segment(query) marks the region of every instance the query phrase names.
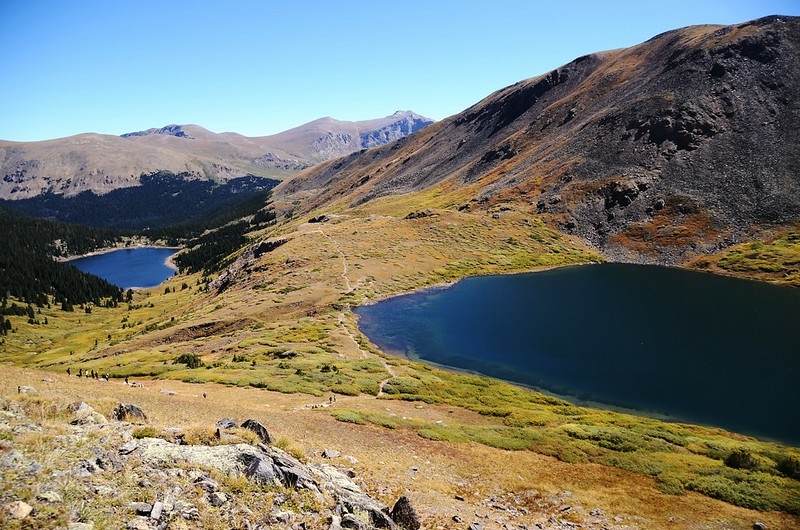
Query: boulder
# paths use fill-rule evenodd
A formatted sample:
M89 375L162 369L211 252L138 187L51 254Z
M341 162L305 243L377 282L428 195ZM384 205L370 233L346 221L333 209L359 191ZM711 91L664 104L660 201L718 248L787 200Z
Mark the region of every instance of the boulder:
M25 519L30 514L33 509L31 506L24 502L20 501L15 501L5 505L4 510L7 515L13 519L19 519L17 520Z
M48 491L43 491L36 495L36 499L39 500L50 503L59 503L64 502L60 494L54 491Z
M217 507L221 506L229 501L228 497L225 493L221 492L214 492L209 495L209 504L212 506Z
M37 394L37 393L36 389L30 386L23 385L18 387L18 393L33 395Z
M228 430L237 428L236 422L229 418L221 418L216 424L216 428L219 430Z
M133 502L129 504L130 509L139 515L149 516L152 510L152 506L148 503L142 502Z
M337 458L341 455L338 451L331 449L326 449L322 452L321 456L324 458Z
M259 422L253 419L249 419L241 424L241 427L252 431L258 435L262 443L267 444L273 444L273 439L266 427Z
M419 530L421 525L418 517L409 499L405 496L401 496L396 502L390 513L391 518L397 525L406 530Z
M112 413L112 418L117 421L137 421L146 422L147 418L142 409L136 405L130 404L119 403L114 409Z

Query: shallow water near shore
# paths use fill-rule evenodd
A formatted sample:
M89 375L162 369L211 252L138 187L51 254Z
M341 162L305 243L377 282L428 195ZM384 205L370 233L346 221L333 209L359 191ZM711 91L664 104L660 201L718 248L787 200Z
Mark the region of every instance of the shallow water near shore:
M451 287L405 295L356 309L361 330L384 351L504 379L575 399L641 411L675 420L710 425L796 445L800 444L800 424L796 421L800 403L800 290L665 267L618 264L568 267L530 274L466 278Z
M137 247L116 250L100 253L71 260L68 263L83 271L98 276L123 289L136 288L147 288L156 286L175 274L175 269L167 264L167 260L177 252L177 248Z

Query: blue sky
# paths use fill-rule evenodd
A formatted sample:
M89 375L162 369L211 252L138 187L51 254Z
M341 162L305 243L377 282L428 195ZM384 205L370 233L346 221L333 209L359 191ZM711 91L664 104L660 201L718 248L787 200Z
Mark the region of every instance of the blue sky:
M669 2L500 0L480 2L463 0L339 1L282 0L276 1L81 1L1 0L0 5L0 139L26 141L63 137L83 132L116 134L174 123L196 123L216 132L233 131L252 136L276 133L323 116L346 120L360 120L388 115L397 110L412 110L438 120L459 112L501 87L542 73L590 52L634 45L666 30L697 24L732 24L771 14L800 15L799 0L673 0Z

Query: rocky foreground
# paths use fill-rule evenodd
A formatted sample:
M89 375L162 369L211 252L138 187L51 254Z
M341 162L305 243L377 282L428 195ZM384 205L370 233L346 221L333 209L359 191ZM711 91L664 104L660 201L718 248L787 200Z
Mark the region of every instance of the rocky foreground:
M144 410L133 404L118 403L108 415L100 414L87 402L59 403L38 398L34 387L19 386L17 395L0 398L0 498L0 528L65 528L71 530L111 528L144 529L232 528L350 529L419 530L422 520L406 496L400 496L391 509L366 493L367 486L351 468L334 466L327 462L358 463L355 458L329 449L311 463L284 439L275 440L266 426L253 419L239 423L227 417L206 428L153 427ZM447 525L437 524L436 528L503 528L507 530L537 528L631 528L629 519L623 527L619 518L609 518L600 510L589 510L569 504L571 494L567 492L551 498L533 497L523 499L511 494L484 499L473 521L455 514Z

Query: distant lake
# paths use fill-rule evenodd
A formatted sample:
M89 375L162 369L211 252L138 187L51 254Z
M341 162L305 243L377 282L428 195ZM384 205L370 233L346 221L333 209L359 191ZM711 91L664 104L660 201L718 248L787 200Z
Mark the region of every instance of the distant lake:
M168 258L178 251L174 248L156 248L144 247L142 248L128 248L75 259L68 262L82 271L96 275L123 289L127 289L132 287L145 288L156 286L175 274L175 269L168 267L165 263Z
M450 287L405 295L356 309L361 330L384 351L495 377L542 389L565 397L636 410L670 419L722 427L734 431L800 445L800 290L672 268L618 264L603 264L556 269L539 273L467 278Z

